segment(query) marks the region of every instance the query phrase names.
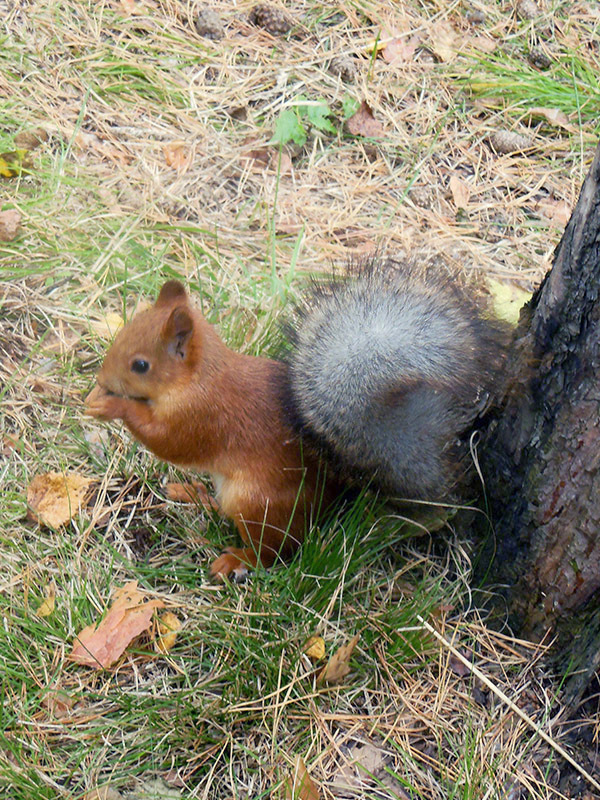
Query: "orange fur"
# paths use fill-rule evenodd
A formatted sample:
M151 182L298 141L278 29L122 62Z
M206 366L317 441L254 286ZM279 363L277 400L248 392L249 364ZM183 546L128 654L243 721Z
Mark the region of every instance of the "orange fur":
M311 516L332 499L337 487L332 480L325 485L319 479L320 462L316 456L303 450L302 444L284 417L279 392L285 366L273 360L242 355L231 351L189 301L181 284L171 280L165 284L154 307L137 315L117 336L97 377L97 384L86 400L88 414L104 420L122 419L133 435L160 458L180 466L193 468L212 475L222 512L234 520L246 548L228 550L211 565L211 574L221 576L257 564L257 555L263 565L270 566L278 556L288 557L302 541ZM141 375L137 370L145 363L149 368Z

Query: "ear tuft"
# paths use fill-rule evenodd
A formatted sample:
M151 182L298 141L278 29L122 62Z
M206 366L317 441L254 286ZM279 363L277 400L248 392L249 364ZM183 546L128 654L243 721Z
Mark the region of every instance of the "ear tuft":
M185 287L180 281L174 280L169 280L163 284L162 288L156 301L157 306L172 304L175 301L183 301L187 300L187 295Z

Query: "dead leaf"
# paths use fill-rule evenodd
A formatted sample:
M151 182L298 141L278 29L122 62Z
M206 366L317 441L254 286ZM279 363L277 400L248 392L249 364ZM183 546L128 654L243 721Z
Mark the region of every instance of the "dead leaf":
M19 148L13 151L0 154L0 176L7 179L17 177L30 171L33 163L29 157L29 152L23 148Z
M381 52L382 57L386 63L391 64L411 61L420 43L420 36L416 34L409 38L405 36L399 36L395 37L385 44Z
M56 472L49 472L35 477L31 482L27 490L27 501L30 513L35 521L41 525L56 529L67 524L80 509L87 504L90 488L94 481L75 472L60 473Z
M155 642L156 649L161 652L168 653L174 645L177 637L177 633L181 628L181 621L171 612L167 611L160 616L158 624L159 635Z
M11 454L13 450L19 449L21 445L21 440L17 436L9 434L5 434L2 438L2 446L0 450L3 456L7 456Z
M488 278L486 282L491 295L494 309L497 316L515 326L519 322L520 311L524 304L530 300L532 293L524 290L513 284L504 283Z
M449 187L452 194L455 205L458 209L466 210L470 196L471 190L468 184L464 182L455 175L452 175L449 182Z
M176 141L163 146L163 152L167 166L174 168L180 175L185 174L189 168L192 161L192 154L189 150L185 142L180 141Z
M570 204L563 200L558 200L551 198L545 198L534 205L535 210L541 212L546 218L552 222L559 228L564 228L570 219L572 213Z
M4 241L7 242L15 239L19 230L22 218L20 213L15 209L10 209L0 212L0 241Z
M333 777L333 786L347 787L365 788L371 776L377 776L383 769L388 758L384 750L371 743L357 743L352 746L348 755L348 760Z
M84 800L122 800L123 795L116 790L108 786L104 786L93 790L92 790L84 795Z
M143 592L137 590L137 581L131 581L115 592L113 603L105 617L98 625L92 624L83 629L77 638L69 658L77 663L97 668L107 668L119 658L133 639L149 628L155 609L164 607L164 603L158 599L147 600Z
M448 23L442 22L438 22L431 27L429 34L431 39L433 52L441 61L448 62L454 59L457 53L457 36L454 30Z
M136 4L135 0L119 0L119 3L123 12L128 16L136 12Z
M285 786L285 796L286 800L320 800L321 796L320 791L309 775L303 760L300 756L297 756L292 774L286 781Z
M573 129L566 114L558 108L535 107L528 110L528 114L532 117L541 117L543 118L552 125L562 127L568 130Z
M101 338L107 340L113 339L117 332L122 328L124 323L121 315L115 312L107 312L106 314L101 316L97 319L90 321L90 325L93 331Z
M324 658L325 654L325 643L323 638L319 636L313 635L305 642L303 649L304 654L314 661L318 661Z
M347 121L347 126L350 133L354 135L358 135L373 138L377 138L382 136L384 131L382 124L375 118L372 111L366 101L363 100L359 108Z
M77 701L66 692L56 686L50 686L43 694L40 701L42 706L50 716L60 719L69 715Z
M55 608L55 603L56 587L53 581L45 588L45 600L40 605L35 612L37 616L44 617L50 616L53 612Z
M341 647L331 656L327 664L319 674L317 678L317 684L322 684L335 685L341 683L350 671L349 661L352 653L359 639L359 634L356 634L348 644Z
M484 53L493 53L497 48L499 43L498 40L492 38L486 35L473 35L466 38L463 44L463 49L468 49L469 47Z
M458 676L462 678L467 676L471 674L471 669L460 660L456 656L451 654L449 658L449 665L451 670Z
M15 146L20 149L30 151L38 147L42 143L48 140L48 135L46 131L40 128L37 128L30 131L23 131L15 135L14 140Z

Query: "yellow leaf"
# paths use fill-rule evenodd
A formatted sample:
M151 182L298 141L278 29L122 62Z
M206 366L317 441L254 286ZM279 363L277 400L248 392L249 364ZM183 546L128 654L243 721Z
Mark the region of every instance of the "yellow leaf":
M350 671L349 660L352 653L359 639L359 634L356 634L348 644L341 647L332 655L327 664L320 673L317 678L317 684L323 683L333 685L341 683L342 681Z
M157 649L164 653L168 653L174 645L177 637L177 633L181 628L181 621L171 612L168 611L163 613L159 619L158 627L159 631L159 636L156 640L155 644Z
M46 617L52 614L55 608L55 583L51 583L46 587L45 594L46 596L44 601L40 605L35 612L37 616Z
M74 472L61 473L49 472L35 477L31 482L27 490L27 501L30 513L39 524L55 529L67 524L71 519L86 503L93 480Z
M123 326L123 317L115 312L109 312L96 320L92 320L90 324L95 333L101 338L106 339L112 339Z
M309 638L304 645L303 651L311 660L316 661L321 660L325 655L325 643L322 637L314 635Z
M300 756L297 755L292 775L286 780L285 787L285 796L286 800L320 800L321 796L318 788L309 775L303 760Z
M19 176L24 172L28 172L32 165L32 163L28 155L28 151L24 149L20 148L13 151L0 154L0 176L7 178L11 178Z
M493 306L497 316L513 325L518 324L520 311L523 306L531 297L532 293L524 290L512 284L502 283L493 279L488 279L487 284L492 297Z

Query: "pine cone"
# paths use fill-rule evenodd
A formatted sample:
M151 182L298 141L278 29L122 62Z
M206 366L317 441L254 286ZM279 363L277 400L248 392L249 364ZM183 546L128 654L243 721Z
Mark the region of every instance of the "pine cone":
M533 141L531 137L513 131L503 130L499 130L489 135L488 140L494 151L499 154L507 154L525 151L531 149L533 145Z
M329 66L329 70L332 74L340 77L344 82L348 83L354 81L359 70L358 64L356 60L350 56L344 55L340 56L334 56L331 60Z
M225 31L222 20L214 9L207 5L204 5L199 8L195 24L196 29L199 35L203 36L210 39L217 40L223 38Z
M294 22L283 9L266 3L262 3L255 6L251 11L249 15L249 21L254 24L263 28L272 35L285 35L291 28Z

